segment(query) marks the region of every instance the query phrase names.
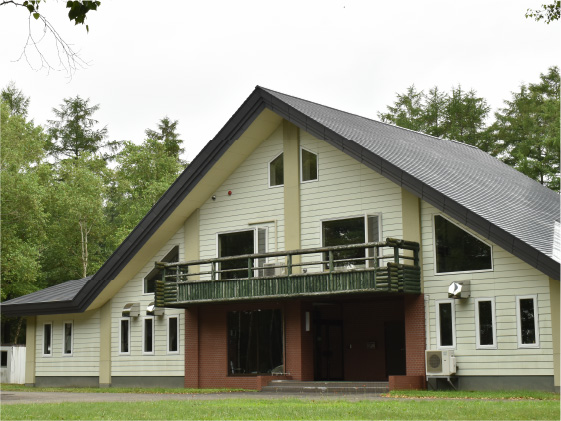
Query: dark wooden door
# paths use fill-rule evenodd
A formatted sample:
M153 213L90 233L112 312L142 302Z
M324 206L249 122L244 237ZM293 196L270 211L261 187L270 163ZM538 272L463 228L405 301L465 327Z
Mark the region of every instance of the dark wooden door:
M385 333L386 376L394 375L406 375L406 355L405 330L404 321L396 321L394 322L386 322L384 326Z
M344 380L343 357L343 325L342 321L336 320L319 320L316 325L316 336L315 340L316 360L316 365L315 376L316 380L336 381Z

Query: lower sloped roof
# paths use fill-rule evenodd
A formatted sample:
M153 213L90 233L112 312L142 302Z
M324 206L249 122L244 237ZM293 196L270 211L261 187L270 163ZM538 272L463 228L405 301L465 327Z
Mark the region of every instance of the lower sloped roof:
M454 218L554 279L559 279L559 257L554 255L554 233L555 220L559 218L559 195L478 149L462 143L433 137L338 110L261 87L257 87L219 132L203 149L95 275L85 281L71 301L61 302L56 310L48 303L29 300L33 294L3 303L2 312L8 314L39 314L84 311L95 298L129 261L209 170L263 110L267 108L318 138L326 141Z

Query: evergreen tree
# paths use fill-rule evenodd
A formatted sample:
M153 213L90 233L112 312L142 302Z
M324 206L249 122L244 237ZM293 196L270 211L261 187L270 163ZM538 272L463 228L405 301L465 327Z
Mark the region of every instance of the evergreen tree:
M185 151L181 147L183 140L179 139L180 135L176 132L178 123L178 120L172 121L166 116L158 122L158 130L146 129L145 132L147 139L155 140L163 144L165 150L168 156L179 158L179 155Z
M10 82L5 88L3 88L0 94L1 100L8 106L11 115L18 115L23 117L27 116L30 99L23 94L21 90L16 87L14 82Z

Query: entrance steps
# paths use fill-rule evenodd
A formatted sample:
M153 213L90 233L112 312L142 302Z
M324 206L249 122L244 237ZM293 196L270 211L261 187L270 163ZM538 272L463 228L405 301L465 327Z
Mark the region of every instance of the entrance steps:
M388 382L365 382L343 381L307 381L285 380L271 380L266 387L262 387L262 392L275 393L297 394L316 393L359 394L381 394L389 392L389 386Z

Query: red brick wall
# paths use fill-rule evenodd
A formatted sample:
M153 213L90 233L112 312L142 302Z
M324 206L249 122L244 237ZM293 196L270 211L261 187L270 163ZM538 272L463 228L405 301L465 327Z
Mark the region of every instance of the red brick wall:
M198 322L199 314L198 307L192 307L185 310L185 388L199 388L199 320Z
M421 293L420 295L405 295L405 323L406 345L406 372L407 376L425 376L425 318L424 297Z

